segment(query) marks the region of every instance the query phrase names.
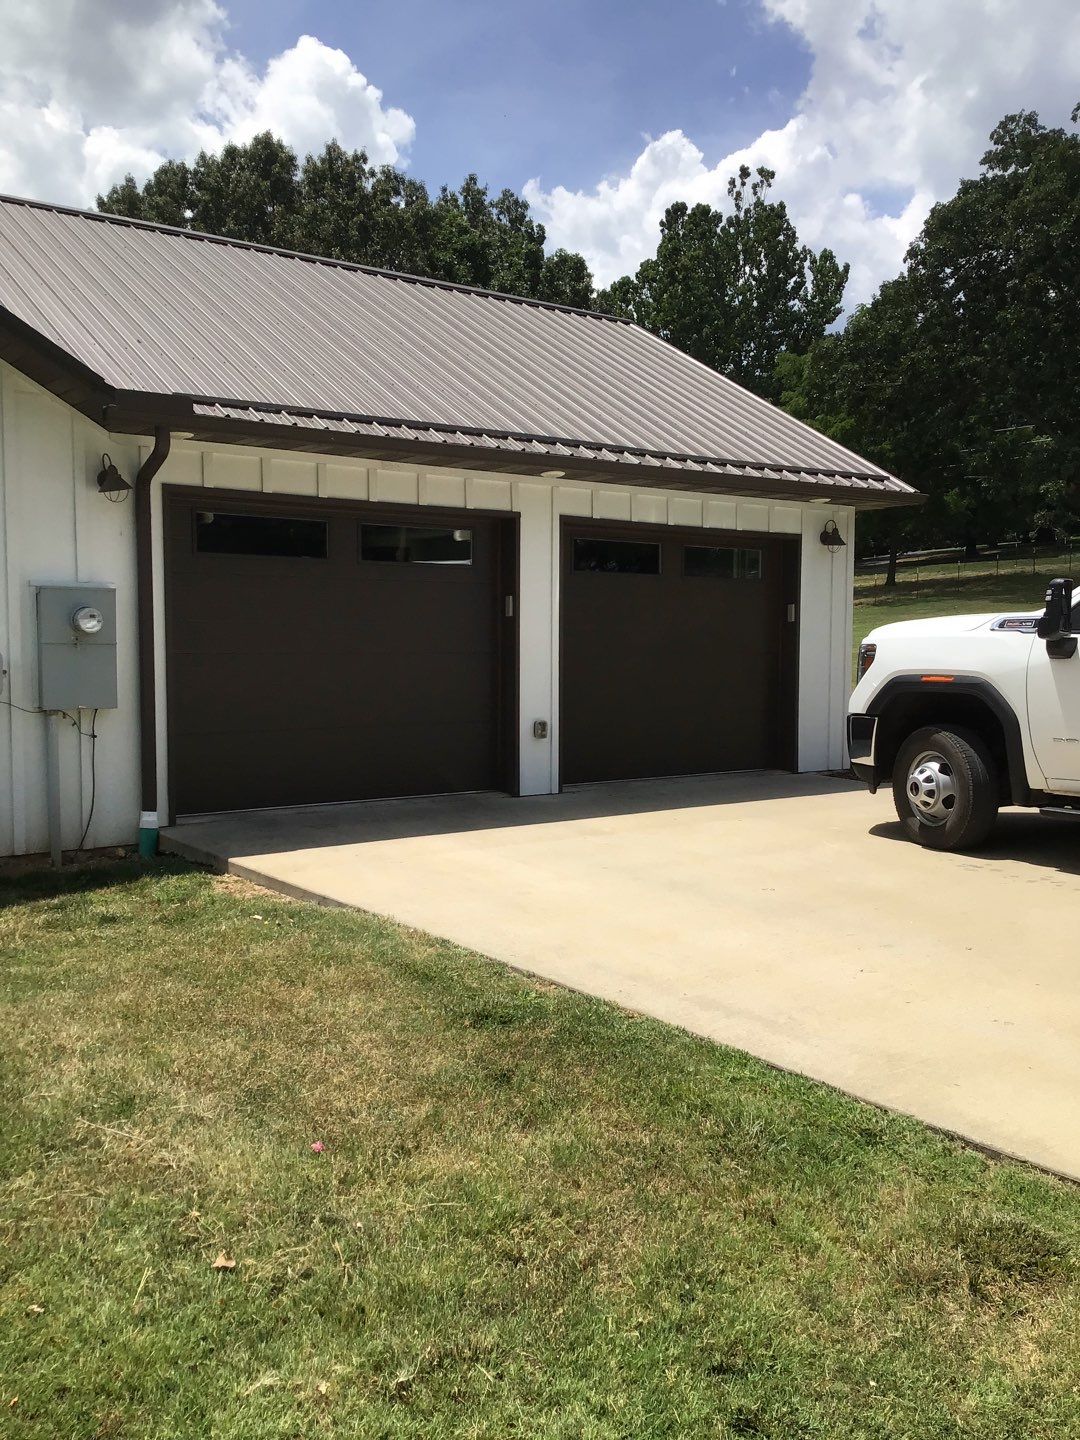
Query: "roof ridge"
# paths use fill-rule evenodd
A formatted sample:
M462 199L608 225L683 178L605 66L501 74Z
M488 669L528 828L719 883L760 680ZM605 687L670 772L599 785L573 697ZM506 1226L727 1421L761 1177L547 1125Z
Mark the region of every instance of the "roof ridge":
M124 216L25 197L0 193L0 204L8 204L91 220L98 223L113 224L292 259L433 288L475 295L494 300L597 319L625 326L635 326L633 321L610 313L448 281L281 247Z

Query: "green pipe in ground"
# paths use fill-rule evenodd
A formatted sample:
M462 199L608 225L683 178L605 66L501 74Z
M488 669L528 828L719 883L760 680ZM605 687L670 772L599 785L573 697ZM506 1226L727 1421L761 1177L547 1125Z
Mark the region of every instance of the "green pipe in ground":
M158 820L156 814L144 812L140 815L140 823L138 835L138 853L141 858L152 858L157 855L159 836Z

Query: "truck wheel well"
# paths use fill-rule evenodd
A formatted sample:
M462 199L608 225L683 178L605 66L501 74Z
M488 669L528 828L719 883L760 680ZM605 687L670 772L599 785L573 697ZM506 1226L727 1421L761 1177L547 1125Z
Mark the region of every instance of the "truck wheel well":
M1002 721L985 701L973 694L907 693L895 696L880 715L875 746L875 769L882 780L891 775L900 746L914 730L927 726L962 729L979 735L988 747L993 758L998 777L1001 803L1008 804L1015 801L1008 746Z

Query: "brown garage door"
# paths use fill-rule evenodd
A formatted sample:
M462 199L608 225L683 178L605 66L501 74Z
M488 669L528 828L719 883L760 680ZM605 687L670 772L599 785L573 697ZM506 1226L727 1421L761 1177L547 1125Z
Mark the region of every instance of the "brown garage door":
M166 578L170 774L173 811L185 813L504 787L508 771L503 676L512 663L510 624L502 618L501 595L506 552L500 521L476 516L310 504L175 491L166 493Z
M562 566L561 773L567 783L793 765L796 626L787 616L797 594L797 542L765 536L574 523L564 525Z

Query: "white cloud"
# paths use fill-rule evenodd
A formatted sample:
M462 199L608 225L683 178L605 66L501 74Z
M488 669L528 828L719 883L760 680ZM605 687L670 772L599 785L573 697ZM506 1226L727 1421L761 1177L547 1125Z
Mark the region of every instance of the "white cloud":
M306 35L259 71L226 44L227 16L214 0L0 0L0 191L82 204L130 171L142 180L166 157L180 158L270 129L303 154L335 136L348 147L364 147L374 162L401 162L414 136L414 121L404 110L384 106L382 93L359 72L346 54Z
M631 168L582 192L529 180L524 193L548 225L550 241L585 253L601 284L630 271L655 248L661 214L676 199L725 204L727 179L740 163L770 165L805 241L831 247L852 265L848 304L867 298L881 280L896 273L932 202L950 195L961 175L974 173L991 125L1007 111L1036 107L1048 122L1061 124L1080 95L1080 9L1074 0L755 0L765 21L790 27L813 57L810 80L787 122L727 156L707 156L679 129L647 141ZM0 0L0 191L85 204L129 170L142 180L166 157L187 157L270 128L304 154L334 136L348 146L363 146L375 162L402 163L414 137L415 123L405 111L389 106L346 54L305 34L260 70L228 44L228 19L218 0Z
M602 179L593 190L544 189L537 178L526 183L525 194L547 225L552 243L584 252L601 284L627 273L655 249L663 210L676 199L723 205L728 178L740 163L766 164L777 171L776 195L786 201L803 239L817 247L828 244L853 267L846 299L850 305L869 298L879 283L899 271L905 251L935 201L949 197L962 175L975 173L990 130L1003 113L1036 108L1046 123L1062 124L1080 96L1080 7L1072 0L758 0L766 17L795 31L813 55L810 80L787 124L712 162L678 129L648 142L627 173Z

